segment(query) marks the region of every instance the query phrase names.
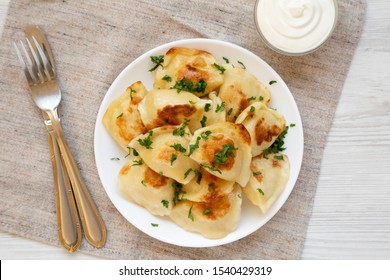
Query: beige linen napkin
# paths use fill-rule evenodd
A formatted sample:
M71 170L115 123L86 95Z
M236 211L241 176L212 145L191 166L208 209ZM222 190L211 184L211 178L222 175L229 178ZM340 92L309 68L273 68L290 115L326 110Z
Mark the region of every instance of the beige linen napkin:
M54 190L49 149L44 126L40 115L29 95L28 87L11 44L13 40L22 38L24 27L28 24L38 25L44 30L52 47L63 94L61 105L62 124L77 163L107 226L108 236L106 246L102 249L94 249L84 239L80 251L107 258L128 259L296 259L300 257L312 208L323 150L339 97L361 30L364 19L365 0L339 0L339 22L332 37L323 48L312 54L300 57L287 57L276 53L265 46L256 30L254 20L254 0L215 1L203 0L184 1L176 0L111 1L91 0L41 1L11 0L1 42L0 57L1 118L0 123L1 142L0 165L0 230L13 233L45 243L58 245ZM227 245L209 248L182 248L158 241L139 231L120 215L107 196L99 179L95 164L93 148L94 127L99 106L110 85L122 69L143 53L161 44L180 39L197 37L218 39L234 43L250 50L268 62L283 78L293 93L302 117L305 135L305 148L302 169L294 190L286 203L274 218L258 231L243 239Z

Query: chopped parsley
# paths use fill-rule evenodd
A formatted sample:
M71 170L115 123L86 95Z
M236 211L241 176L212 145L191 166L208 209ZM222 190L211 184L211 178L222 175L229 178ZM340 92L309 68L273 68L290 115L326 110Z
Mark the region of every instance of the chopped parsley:
M183 184L182 186L181 183L179 188L175 188L175 195L173 197L173 201L172 199L173 205L174 206L176 206L177 202L182 200L186 200L187 199L183 196L187 193L186 192L182 190L182 188ZM172 185L173 187L173 184Z
M211 213L211 209L207 208L205 210L204 208L203 214L207 215Z
M204 111L207 112L210 110L211 105L212 104L208 103L206 105L205 103Z
M163 176L163 172L161 170L159 173L160 176Z
M247 101L256 100L256 98L257 97L253 96L249 98L248 97Z
M172 154L171 157L171 161L170 162L172 167L174 161L177 159L177 155L176 154Z
M214 189L215 185L213 181L212 183L208 184L208 191L210 191L213 187Z
M262 174L262 172L253 172L253 176L257 176Z
M241 68L246 69L246 66L242 63L244 62L238 61L237 62L243 67Z
M291 122L290 127L295 127L296 126L293 122L292 124Z
M158 225L160 224L152 223L151 222L151 226L156 227L160 226Z
M201 164L201 168L202 167L206 169L209 169L210 171L214 171L219 173L222 174L221 169L220 171L217 167L213 166L209 166Z
M113 161L117 161L121 160L117 157L113 158L110 159Z
M133 164L130 166L139 166L143 164L142 159L138 160L133 160Z
M117 119L122 117L123 116L123 112L117 116Z
M255 107L253 106L250 107L250 112L254 112L255 111Z
M229 63L229 59L225 57L222 57L225 62L228 63Z
M201 172L198 170L193 170L194 172L197 176L197 182L196 180L197 184L201 184L200 183L202 179L202 175L203 176Z
M168 82L171 82L172 80L172 78L170 76L166 75L161 79Z
M259 98L259 101L263 101L264 99L263 95L262 97L261 95Z
M196 102L189 100L189 103L193 105L197 103Z
M262 189L261 188L257 188L258 192L263 196L265 195Z
M271 146L263 151L262 153L264 158L267 158L267 155L274 153L276 154L277 153L285 150L284 143L284 139L288 131L288 126L286 126Z
M201 138L199 135L196 140L195 144L193 144L189 145L189 152L188 156L192 155L193 152L198 148L199 148L199 143L201 139Z
M226 69L225 68L221 66L216 63L212 64L214 65L214 67L218 69L221 73L219 74L224 74L224 73Z
M133 93L135 93L137 92L130 87L130 91L129 96L130 94L130 100L133 100Z
M194 221L194 218L192 214L192 207L194 206L191 206L189 210L188 217L190 219L193 221Z
M140 154L133 148L127 147L128 151L128 153L125 157L125 158L131 155L131 150L133 150L133 154L134 156L138 156Z
M216 113L221 112L223 112L225 108L225 102L220 103L222 104L217 104L217 107L215 111Z
M284 160L284 159L283 155L276 155L275 154L274 159L280 160Z
M144 181L143 179L141 182L142 185L146 187L147 186Z
M161 55L157 56L152 56L150 57L153 64L154 62L155 66L148 70L151 72L158 68L159 66L163 67L162 64L164 61L164 55Z
M202 139L207 140L209 135L211 134L211 131L207 130L207 131L202 132L200 136Z
M275 80L271 80L269 83L269 85L271 85L277 83L277 81Z
M233 158L235 157L234 153L233 151L238 149L239 148L235 148L233 145L229 144L224 144L223 146L223 150L220 152L216 152L214 155L214 162L217 164L225 164L227 160L229 155Z
M174 87L173 85L172 89L177 89L178 94L179 93L184 90L185 91L187 91L191 93L197 92L200 93L204 93L206 88L207 84L203 79L199 80L199 82L194 85L195 84L191 81L186 81L184 77L182 80L178 81L176 81Z
M187 130L185 130L188 125L189 120L185 120L185 122L178 128L174 130L173 131L173 135L176 136L180 136L182 137L187 134L188 136L189 134L185 131Z
M171 147L177 151L180 152L184 153L185 151L186 153L186 150L181 144L177 143L178 144L174 144L169 147Z
M172 184L172 187L175 188L179 189L182 188L182 184L178 182L174 181Z
M189 168L184 174L184 179L186 179L190 172L195 171L191 168Z
M169 201L165 200L162 200L161 202L165 208L168 208L169 206Z
M152 149L152 146L151 148L152 143L153 143L151 139L150 139L153 133L153 131L151 130L147 133L149 134L148 137L142 139L138 139L138 141L140 145L145 147L147 149Z
M207 118L206 116L203 116L202 120L200 122L202 127L205 127L206 126Z
M231 115L233 111L233 108L230 108L227 113L229 115Z

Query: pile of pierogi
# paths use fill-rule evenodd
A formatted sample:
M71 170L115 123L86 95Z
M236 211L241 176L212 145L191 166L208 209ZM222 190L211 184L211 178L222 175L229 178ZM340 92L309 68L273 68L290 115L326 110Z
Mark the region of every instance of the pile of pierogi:
M236 229L240 220L243 195L263 212L267 213L284 189L289 178L290 168L288 157L283 154L283 139L287 132L286 122L284 116L269 106L272 97L270 89L272 85L266 86L247 70L243 62L232 63L225 56L220 62L208 51L181 47L175 47L168 50L165 54L151 57L151 69L142 70L151 72L154 76L153 89L147 89L141 80L131 84L122 95L111 103L105 113L102 121L108 132L127 153L126 158L127 162L121 169L118 175L118 183L121 193L130 201L143 207L154 215L167 216L178 225L189 231L199 233L207 238L218 239L225 237Z

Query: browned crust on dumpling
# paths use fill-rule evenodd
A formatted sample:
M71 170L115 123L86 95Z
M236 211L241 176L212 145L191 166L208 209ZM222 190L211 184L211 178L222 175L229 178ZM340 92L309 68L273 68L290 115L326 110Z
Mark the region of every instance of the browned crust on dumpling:
M151 168L147 167L144 172L144 183L155 188L159 188L166 185L168 180L168 178L152 170Z
M194 55L198 55L205 54L211 55L212 54L204 50L194 49L190 48L178 47L173 47L167 51L166 54L167 55L182 54L190 56Z
M243 124L239 123L238 124L234 124L238 130L238 134L239 134L241 138L244 142L245 143L250 145L251 141L251 138L249 133Z
M154 127L158 126L167 125L178 125L182 123L183 122L182 117L188 118L192 115L197 111L197 109L194 105L188 104L179 104L177 105L168 105L161 109L157 111L158 118L157 123L154 124Z
M218 220L225 216L229 211L231 207L231 203L229 199L228 195L218 195L218 194L214 192L210 192L205 202L201 202L194 204L194 210L195 210L199 212L207 218L211 220ZM205 213L206 208L207 212Z
M255 136L257 145L261 145L264 141L269 142L275 137L276 137L281 133L284 128L285 127L280 127L277 125L268 126L264 126L264 118L262 118L256 123L255 130Z

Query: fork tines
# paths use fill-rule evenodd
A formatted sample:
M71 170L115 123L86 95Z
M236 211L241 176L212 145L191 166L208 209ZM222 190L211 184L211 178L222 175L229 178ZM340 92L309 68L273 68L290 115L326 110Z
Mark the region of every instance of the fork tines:
M18 47L17 43L13 42L18 58L23 68L24 73L30 85L40 84L49 80L55 79L54 71L52 66L47 58L47 56L38 42L34 36L32 36L32 42L27 38L25 38L28 48L28 50L22 40L19 40L20 47Z

